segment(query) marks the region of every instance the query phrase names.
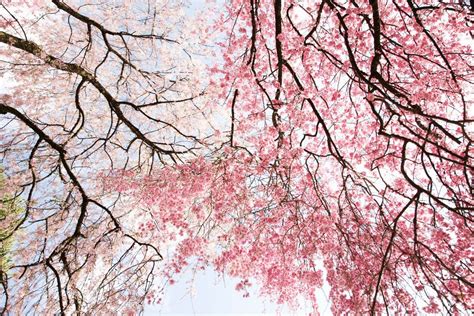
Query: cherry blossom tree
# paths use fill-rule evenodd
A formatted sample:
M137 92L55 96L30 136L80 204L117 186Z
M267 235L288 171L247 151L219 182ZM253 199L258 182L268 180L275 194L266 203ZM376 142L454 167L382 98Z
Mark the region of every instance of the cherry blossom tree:
M212 129L206 119L211 115L201 100L207 83L201 76L204 70L203 58L207 53L205 33L199 30L199 25L205 26L197 16L190 16L186 11L187 3L179 1L56 1L3 1L0 5L0 47L2 84L0 100L2 166L6 176L0 195L19 202L24 211L20 216L2 216L1 241L16 240L10 247L12 259L7 274L2 267L2 312L9 314L39 313L44 314L99 313L103 314L141 310L146 299L151 297L158 262L162 260L158 242L143 243L129 223L137 214L130 208L114 207L121 197L104 195L101 186L104 171L118 169L139 171L146 174L158 166L182 162L184 157L196 155L204 147Z
M474 308L473 272L474 148L473 4L465 2L399 0L333 1L233 0L203 14L190 16L180 1L50 1L5 1L1 6L0 56L2 77L12 81L0 99L2 163L7 177L3 193L24 203L23 217L2 223L15 238L12 266L2 279L4 312L11 313L132 313L142 311L145 303L158 303L160 289L176 280L185 267L206 268L241 279L236 288L246 296L254 283L264 296L297 309L301 299L312 303L317 313L317 288L328 287L333 314L467 313Z
M265 292L271 292L282 301L289 301L299 294L314 302L314 291L324 280L329 283L332 308L335 313L390 313L438 312L457 313L472 309L473 276L472 271L473 154L472 11L462 3L437 3L418 1L359 1L285 2L277 1L232 1L222 22L228 33L222 74L227 79L224 91L233 91L228 103L232 116L230 145L246 157L247 178L241 186L252 192L238 195L250 199L242 214L233 206L225 211L232 226L224 235L227 249L217 258L218 268L225 270L227 265L238 265L229 273L243 277L257 277ZM259 209L252 204L258 197L266 198Z

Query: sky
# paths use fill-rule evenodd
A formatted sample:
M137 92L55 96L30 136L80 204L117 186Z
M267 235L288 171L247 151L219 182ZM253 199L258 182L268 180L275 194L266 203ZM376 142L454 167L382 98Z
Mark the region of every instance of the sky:
M235 286L238 281L227 277L225 279L218 277L217 273L209 269L199 272L193 276L193 271L186 272L177 279L177 283L167 288L162 301L159 305L149 306L145 308L144 316L161 315L268 315L308 315L311 311L311 306L302 306L296 311L292 311L286 306L279 305L268 301L258 296L257 288L254 286L250 293L250 297L244 298L243 293L235 290ZM328 316L332 315L329 306L321 306L320 311L321 315Z

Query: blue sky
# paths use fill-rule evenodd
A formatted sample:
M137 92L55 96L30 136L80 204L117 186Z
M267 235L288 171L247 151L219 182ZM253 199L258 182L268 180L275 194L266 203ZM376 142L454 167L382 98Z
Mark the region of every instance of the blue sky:
M193 278L193 271L186 272L178 278L176 284L167 287L161 304L153 306L148 306L145 310L145 316L158 315L269 315L281 314L285 315L308 315L311 310L310 306L291 313L288 307L269 302L258 296L257 292L255 287L250 293L250 297L244 299L243 293L235 290L235 286L237 281L228 277L224 279L218 276L216 272L209 270L197 272L194 276L194 282L192 282Z

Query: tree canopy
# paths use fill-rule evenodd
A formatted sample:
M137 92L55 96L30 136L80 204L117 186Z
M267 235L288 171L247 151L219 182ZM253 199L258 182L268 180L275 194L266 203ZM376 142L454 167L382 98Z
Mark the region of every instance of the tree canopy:
M211 268L240 280L236 288L246 297L249 286L257 286L264 297L297 309L302 299L317 308L316 290L326 285L333 314L467 314L474 308L473 237L474 185L474 8L465 1L385 0L231 0L197 6L193 1L131 0L101 1L92 0L10 1L0 2L0 154L4 177L1 187L0 242L8 247L8 269L4 268L4 250L1 258L2 314L133 314L143 312L145 304L159 304L161 293L189 266L199 269Z

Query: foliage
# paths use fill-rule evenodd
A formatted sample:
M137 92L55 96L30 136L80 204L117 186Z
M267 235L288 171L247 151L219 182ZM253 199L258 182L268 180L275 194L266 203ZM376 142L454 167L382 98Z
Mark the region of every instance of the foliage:
M4 178L3 172L0 168L0 223L1 223L0 230L0 283L4 283L12 263L11 258L12 247L14 240L13 231L15 231L15 226L18 225L19 219L22 214L22 208L17 199L7 194L2 194L6 191L5 188L6 182Z
M1 132L0 153L12 188L21 188L12 194L25 200L24 216L17 228L27 230L15 246L12 277L3 284L5 308L11 314L131 313L143 311L145 303L158 303L163 284L171 284L187 266L209 267L242 280L236 287L246 296L248 287L257 283L263 295L297 309L299 298L312 303L317 313L316 288L330 287L329 298L333 314L418 314L431 313L466 314L474 308L472 257L474 158L474 73L472 8L466 4L411 0L323 1L233 0L214 6L208 3L203 14L189 9L185 1L35 1L27 3L8 1L1 5L0 56L2 77L13 79L0 97Z

